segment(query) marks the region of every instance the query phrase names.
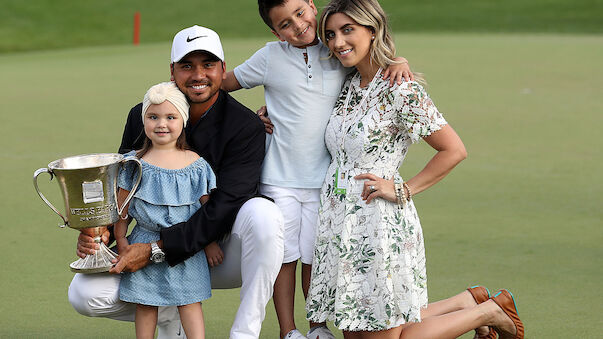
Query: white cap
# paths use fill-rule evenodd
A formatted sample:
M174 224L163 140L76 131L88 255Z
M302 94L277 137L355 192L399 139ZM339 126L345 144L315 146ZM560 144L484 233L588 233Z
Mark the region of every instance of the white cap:
M171 63L178 62L186 55L194 51L206 51L216 56L222 61L224 61L224 54L218 34L212 30L207 28L196 25L182 30L175 35L173 41L171 53Z

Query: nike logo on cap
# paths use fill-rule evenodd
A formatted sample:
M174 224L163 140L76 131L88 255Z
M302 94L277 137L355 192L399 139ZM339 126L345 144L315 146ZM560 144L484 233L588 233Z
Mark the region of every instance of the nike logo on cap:
M200 35L202 36L192 37L194 38L187 37L187 42L190 42L196 39L204 37L207 37L207 35Z

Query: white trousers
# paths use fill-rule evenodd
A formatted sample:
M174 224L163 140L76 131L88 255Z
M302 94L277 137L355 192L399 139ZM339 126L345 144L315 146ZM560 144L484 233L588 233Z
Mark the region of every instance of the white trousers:
M240 304L230 334L231 339L259 338L261 325L265 315L265 307L272 296L273 286L283 261L283 216L275 204L265 198L253 198L246 202L238 212L231 234L222 244L224 259L222 264L211 270L212 288L232 288L241 287L240 296ZM120 276L106 273L98 274L78 274L74 276L69 288L68 294L70 302L77 312L90 317L103 317L125 321L134 321L135 305L120 301L118 292ZM168 328L175 323L179 325L177 307L159 307L158 321L159 335L162 331L162 327Z
M296 262L300 258L302 263L311 265L312 263L315 239L315 231L317 227L318 219L318 212L320 205L320 188L293 188L283 187L265 184L260 184L260 192L265 195L271 197L282 212L284 219L284 263Z

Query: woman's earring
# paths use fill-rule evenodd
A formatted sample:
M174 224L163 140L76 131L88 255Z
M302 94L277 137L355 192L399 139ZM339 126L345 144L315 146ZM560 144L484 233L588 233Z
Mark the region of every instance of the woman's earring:
M375 35L373 35L371 39L372 40L376 39L375 38Z

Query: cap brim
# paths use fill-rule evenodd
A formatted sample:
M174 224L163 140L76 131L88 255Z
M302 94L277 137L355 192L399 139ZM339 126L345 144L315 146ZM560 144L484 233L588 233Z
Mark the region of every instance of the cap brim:
M175 63L179 62L188 55L195 52L204 52L214 57L215 57L216 60L223 61L220 57L210 51L203 49L195 49L197 50L192 50L188 52L177 58L177 60L174 60L171 62Z

